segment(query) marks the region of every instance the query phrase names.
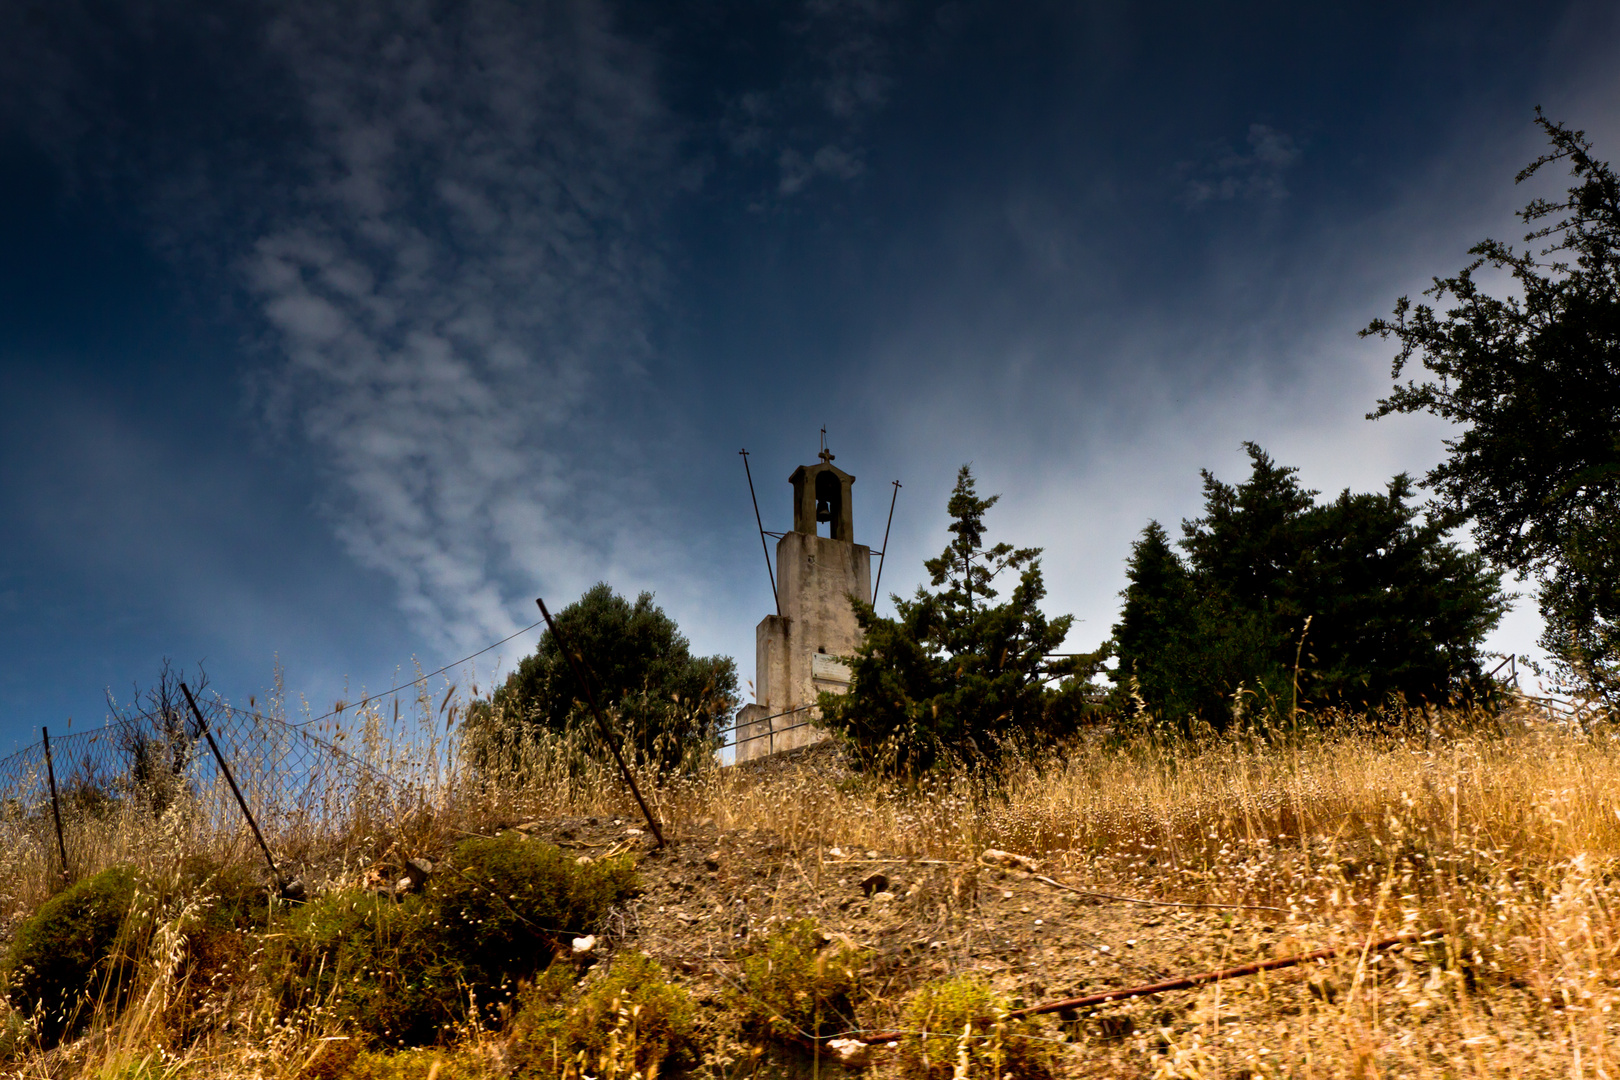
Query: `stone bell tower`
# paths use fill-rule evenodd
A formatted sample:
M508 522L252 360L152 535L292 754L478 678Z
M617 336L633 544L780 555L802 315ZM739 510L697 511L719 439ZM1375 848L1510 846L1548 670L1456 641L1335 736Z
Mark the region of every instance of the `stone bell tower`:
M798 467L790 477L794 501L793 530L780 536L776 551L778 614L766 616L756 627L755 703L745 706L739 714L735 761L743 761L822 740L826 732L810 723L819 713L812 707L821 691L847 691L851 671L838 657L852 655L862 639L849 596L865 600L871 597L870 548L854 543L851 489L856 478L833 465L834 455L823 448L819 464Z

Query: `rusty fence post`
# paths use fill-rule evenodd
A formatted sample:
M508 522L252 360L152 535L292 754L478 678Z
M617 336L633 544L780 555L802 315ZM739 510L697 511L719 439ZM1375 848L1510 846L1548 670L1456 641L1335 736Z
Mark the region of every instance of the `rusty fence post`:
M231 789L242 812L265 857L273 878L283 896L292 897L291 883L281 875L265 840L229 767L187 685L183 681L180 686L194 717Z
M559 649L567 659L578 683L597 722L600 734L612 753L654 836L657 847L662 848L666 843L660 824L644 799L631 771L620 752L616 734L598 706L583 667L583 657L573 651L543 602L543 598L537 598L537 604Z
M70 876L58 796L58 792L54 774L54 766L47 727L42 726L42 737L56 834L61 865L61 874L64 885L69 882Z

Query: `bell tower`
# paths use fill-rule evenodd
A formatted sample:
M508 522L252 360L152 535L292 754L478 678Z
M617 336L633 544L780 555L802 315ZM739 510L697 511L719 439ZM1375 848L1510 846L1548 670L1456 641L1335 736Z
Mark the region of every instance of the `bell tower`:
M824 449L820 453L821 463L813 466L800 466L789 478L794 490L794 532L817 536L822 524L829 525L829 538L853 544L853 522L850 504L851 488L855 478L832 465L835 455Z
M745 706L739 714L735 760L739 762L820 741L826 733L811 723L819 714L814 705L821 691L846 692L850 681L850 669L840 658L854 653L863 638L849 598L871 599L870 547L854 543L851 489L856 478L833 465L834 455L823 447L818 464L799 466L788 479L793 489L793 531L781 535L776 548L777 597L780 614L767 615L756 627L755 703Z

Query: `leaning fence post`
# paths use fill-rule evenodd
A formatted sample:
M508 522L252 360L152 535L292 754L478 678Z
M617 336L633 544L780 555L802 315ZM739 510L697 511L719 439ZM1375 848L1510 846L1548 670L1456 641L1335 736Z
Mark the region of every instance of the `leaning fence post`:
M217 762L229 785L243 814L262 850L270 869L273 878L283 896L292 897L292 884L281 876L265 840L236 782L232 773L188 687L182 682L180 687L197 722L215 757Z
M537 597L537 603L559 649L567 659L594 715L601 735L613 755L655 838L657 847L663 848L665 841L660 824L649 807L619 749L615 733L596 702L583 668L583 657L573 652L541 599Z
M64 885L69 879L69 870L59 803L59 799L54 774L54 767L47 727L41 726L53 814L61 864L61 874Z

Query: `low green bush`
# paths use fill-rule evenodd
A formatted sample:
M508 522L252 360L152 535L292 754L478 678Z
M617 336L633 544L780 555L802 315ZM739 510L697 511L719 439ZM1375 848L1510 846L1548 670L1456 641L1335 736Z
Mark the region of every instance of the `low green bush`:
M611 909L637 891L633 862L629 855L586 863L555 845L525 839L522 834L510 830L497 837L467 839L455 848L447 868L435 876L432 892L441 916L446 944L478 982L493 986L514 975L528 975L545 968L557 950L567 949L569 940L597 930Z
M899 1052L901 1075L908 1080L949 1080L956 1076L988 1076L1006 1080L1048 1080L1053 1074L1052 1044L1041 1038L1038 1026L1028 1019L1008 1019L1008 1002L980 979L971 976L960 976L923 985L907 1005L900 1026L907 1034L902 1038Z
M812 918L785 922L768 935L757 951L743 959L743 988L732 988L730 1002L747 1031L775 1039L801 1043L858 1026L854 1011L864 995L862 976L865 954L855 946L827 939Z
M402 1051L364 1051L349 1054L341 1059L342 1068L337 1071L321 1071L317 1061L314 1069L319 1074L306 1080L429 1080L483 1080L487 1077L501 1075L465 1053L448 1053L432 1050L406 1050Z
M467 998L464 966L446 950L435 907L427 898L412 895L401 902L359 891L339 891L326 894L293 912L285 935L273 940L269 964L279 980L281 1001L287 1009L322 1009L345 1030L353 1029L383 1045L419 1045L440 1042L464 1015Z
M268 927L273 909L269 891L260 875L248 866L202 854L185 858L164 890L163 906L172 913L186 910L184 963L178 979L181 1006L169 1012L174 1034L184 1042L211 1023L211 1014L229 988L237 984L243 972L253 967L262 941L259 935Z
M204 896L208 898L201 924L213 930L262 930L268 923L271 913L269 890L257 872L240 863L226 861L210 855L191 855L182 860L177 874L178 892L182 901Z
M80 1029L100 1006L116 1013L128 994L135 970L134 951L128 945L138 934L138 919L131 919L137 896L138 879L134 869L120 866L109 869L77 883L45 903L19 930L0 967L10 1007L28 1018L41 1045L50 1046Z
M573 969L567 961L558 961L523 995L510 1052L516 1077L573 1080L588 1076L636 1076L651 1078L695 1059L695 1008L687 992L668 981L667 974L656 962L639 953L619 953L606 973L576 989L572 987Z
M294 911L286 934L273 938L267 963L287 1009L319 1009L380 1045L415 1046L442 1042L467 1025L486 1026L500 1022L518 982L546 969L572 938L598 929L612 907L632 895L637 885L629 857L583 863L552 845L526 840L516 833L459 844L423 894L394 899L357 891L331 892Z

